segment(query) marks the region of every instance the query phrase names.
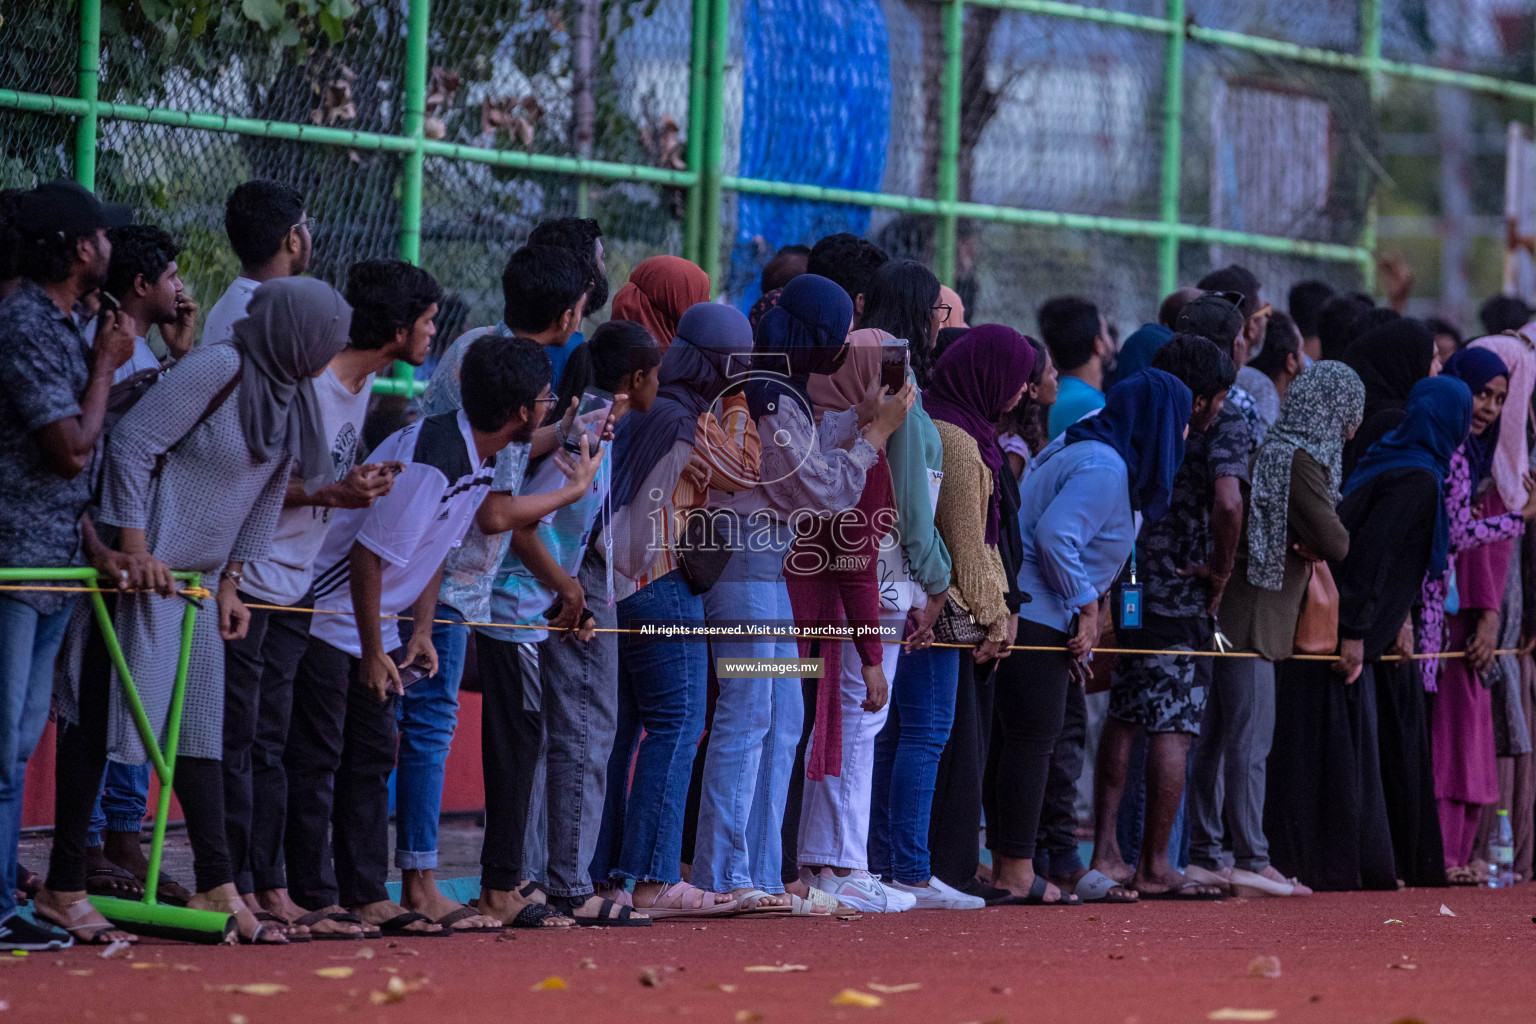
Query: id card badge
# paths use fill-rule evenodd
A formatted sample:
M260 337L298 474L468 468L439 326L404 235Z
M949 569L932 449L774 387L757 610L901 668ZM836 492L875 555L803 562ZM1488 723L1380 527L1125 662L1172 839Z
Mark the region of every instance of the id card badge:
M1128 583L1122 584L1120 596L1119 624L1122 628L1137 629L1142 626L1142 589L1137 581L1134 549L1130 559L1130 577Z

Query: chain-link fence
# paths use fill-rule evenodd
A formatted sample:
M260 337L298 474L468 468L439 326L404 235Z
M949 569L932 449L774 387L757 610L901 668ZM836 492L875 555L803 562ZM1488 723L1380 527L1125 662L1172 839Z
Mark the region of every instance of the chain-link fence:
M220 6L186 0L41 0L0 5L0 184L13 187L73 175L180 238L184 278L206 306L237 272L221 228L224 196L247 177L279 177L302 188L316 232L314 273L334 282L355 259L398 253L422 262L450 291L445 327L487 322L499 312L499 268L537 220L578 211L600 219L615 285L644 257L667 251L697 259L731 302L751 303L760 268L778 247L846 229L865 234L893 253L928 259L966 298L971 321L1003 320L1029 330L1044 298L1068 290L1095 297L1122 330L1150 317L1162 292L1234 259L1257 270L1272 302L1303 277L1368 288L1377 251L1402 252L1418 274L1412 312L1446 314L1470 330L1477 300L1500 289L1505 248L1505 159L1511 125L1533 122L1533 0L607 0L504 0L436 5L422 24L405 0L253 0Z

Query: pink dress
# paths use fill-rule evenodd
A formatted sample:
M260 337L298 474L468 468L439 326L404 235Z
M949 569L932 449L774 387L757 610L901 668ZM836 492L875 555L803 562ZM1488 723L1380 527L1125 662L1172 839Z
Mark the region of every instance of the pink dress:
M1445 659L1439 667L1437 692L1431 703L1430 734L1436 798L1474 805L1493 803L1498 799L1496 750L1490 693L1463 659ZM1463 649L1483 611L1501 609L1513 541L1495 538L1460 552L1455 558L1460 611L1447 617L1446 647L1450 650ZM1476 511L1487 513L1481 524L1496 524L1513 518L1516 524L1524 525L1519 516L1508 516L1496 489L1490 489Z

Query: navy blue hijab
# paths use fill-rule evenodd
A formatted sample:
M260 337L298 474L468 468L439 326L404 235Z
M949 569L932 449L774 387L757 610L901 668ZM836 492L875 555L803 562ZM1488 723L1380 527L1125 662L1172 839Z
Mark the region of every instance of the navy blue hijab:
M618 507L631 504L647 476L679 440L693 441L700 416L730 387L732 375L746 372L751 345L751 329L746 317L733 307L707 301L690 307L679 320L676 336L661 361L657 398L648 413L631 412L617 425L614 442L615 473L613 489Z
M1490 382L1501 376L1508 380L1510 372L1503 359L1490 349L1469 347L1457 351L1443 366L1442 375L1456 378L1465 382L1474 397L1486 388ZM1473 491L1490 475L1500 433L1501 415L1491 423L1481 436L1470 435L1463 446L1470 467Z
M1371 447L1359 461L1341 491L1345 498L1374 477L1391 470L1415 468L1427 469L1434 474L1437 484L1436 520L1428 572L1433 577L1446 572L1449 543L1449 518L1444 499L1444 488L1452 456L1468 437L1471 425L1472 394L1464 381L1448 376L1437 376L1418 380L1408 396L1404 420Z
M804 274L793 278L780 293L777 305L767 311L756 327L754 351L753 382L745 389L751 413L755 420L776 410L779 400L793 395L814 424L813 405L807 392L807 381L813 373L831 374L836 368L851 326L854 311L852 301L840 285L820 275Z
M1170 502L1174 477L1184 457L1185 445L1184 433L1192 411L1193 393L1180 379L1164 371L1150 367L1128 377L1107 392L1105 408L1096 415L1079 420L1066 430L1066 444L1092 440L1102 442L1115 450L1126 463L1133 508L1140 511L1146 524L1154 523L1164 515Z

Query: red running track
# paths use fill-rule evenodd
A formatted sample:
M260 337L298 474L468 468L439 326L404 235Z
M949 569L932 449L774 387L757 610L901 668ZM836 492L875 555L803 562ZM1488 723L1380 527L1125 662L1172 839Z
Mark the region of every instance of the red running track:
M778 1024L833 1021L1042 1024L1185 1024L1206 1021L1218 1010L1272 1011L1281 1024L1526 1023L1536 1018L1536 886L1502 892L1457 889L1322 895L1300 900L1231 900L1223 904L1007 909L869 916L855 922L747 919L660 923L647 930L578 930L369 943L373 958L358 958L362 943L325 942L274 949L232 949L145 942L127 959L103 960L91 949L5 958L0 969L0 1022L212 1022L216 1024L307 1024L313 1022L683 1021ZM869 983L922 987L883 996L877 1008L833 1007L830 1000L846 987L869 992ZM1275 980L1248 976L1248 964L1259 955L1278 957L1282 974ZM413 989L394 1005L373 1003L393 975ZM253 983L273 983L289 989L271 996L224 990ZM788 964L808 967L793 973L747 973L746 966ZM551 974L565 980L564 991L530 990ZM353 967L345 980L316 976L317 968ZM660 986L641 983L647 967Z

